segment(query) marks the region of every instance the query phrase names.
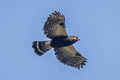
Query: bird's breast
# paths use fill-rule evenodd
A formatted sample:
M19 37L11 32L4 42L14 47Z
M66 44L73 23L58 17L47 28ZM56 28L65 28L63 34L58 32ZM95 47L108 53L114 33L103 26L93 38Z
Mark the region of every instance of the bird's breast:
M65 36L63 37L59 36L61 37L56 37L52 39L51 44L52 47L57 48L68 46L72 44L70 41L68 41L64 40L68 37Z

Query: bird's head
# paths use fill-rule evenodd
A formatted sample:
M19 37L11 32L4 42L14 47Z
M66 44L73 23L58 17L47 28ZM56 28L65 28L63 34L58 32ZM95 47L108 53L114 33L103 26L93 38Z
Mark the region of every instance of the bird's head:
M65 39L71 42L72 43L74 43L80 40L77 36L69 36Z

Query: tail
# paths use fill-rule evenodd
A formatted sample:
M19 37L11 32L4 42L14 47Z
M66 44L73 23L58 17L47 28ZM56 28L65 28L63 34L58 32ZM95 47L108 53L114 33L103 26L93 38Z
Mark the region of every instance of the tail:
M49 40L47 41L34 41L32 47L33 48L34 48L35 53L40 56L44 54L46 52L51 49L50 42L52 41Z

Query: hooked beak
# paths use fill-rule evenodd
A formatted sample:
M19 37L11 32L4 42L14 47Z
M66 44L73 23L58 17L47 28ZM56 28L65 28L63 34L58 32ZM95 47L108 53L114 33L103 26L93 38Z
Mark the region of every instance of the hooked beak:
M80 40L79 38L78 41Z

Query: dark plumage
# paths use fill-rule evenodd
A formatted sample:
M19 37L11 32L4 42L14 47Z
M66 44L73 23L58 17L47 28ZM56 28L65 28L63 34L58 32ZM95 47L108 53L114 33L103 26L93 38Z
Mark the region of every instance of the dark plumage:
M68 37L73 37L71 36L67 37L69 36L56 36L58 37L54 37L52 40L50 45L55 48L58 48L67 46L72 44L79 40L78 38L78 40L72 39L72 40ZM74 37L76 37L75 35Z
M84 57L77 51L76 50L73 46L72 44L73 44L79 40L81 40L76 36L68 36L65 27L66 29L65 24L65 19L64 14L63 16L60 12L55 11L55 12L51 14L53 15L50 15L44 25L43 29L46 36L52 40L44 41L34 41L32 47L33 47L36 54L40 56L44 54L46 52L52 48L54 48L55 54L58 60L63 63L70 66L75 67L79 69L81 68L79 67L83 68L83 64L84 66L86 61L87 62L85 57Z

